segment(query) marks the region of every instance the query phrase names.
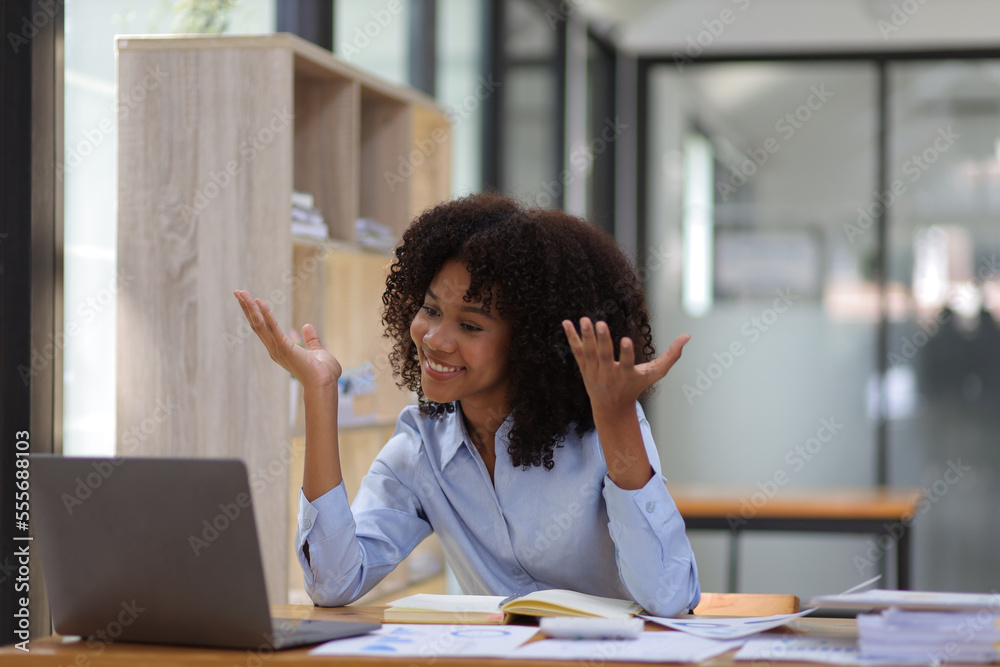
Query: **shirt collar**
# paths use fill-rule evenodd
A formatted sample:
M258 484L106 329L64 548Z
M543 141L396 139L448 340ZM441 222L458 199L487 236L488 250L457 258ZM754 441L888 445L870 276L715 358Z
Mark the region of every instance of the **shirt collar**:
M442 437L440 448L440 465L442 469L451 461L463 445L471 452L476 449L467 430L463 417L460 402L455 401L455 411L447 414L443 421L441 433ZM507 448L509 431L513 424L512 415L508 415L497 431L496 436L497 444L503 444L501 451L506 452Z

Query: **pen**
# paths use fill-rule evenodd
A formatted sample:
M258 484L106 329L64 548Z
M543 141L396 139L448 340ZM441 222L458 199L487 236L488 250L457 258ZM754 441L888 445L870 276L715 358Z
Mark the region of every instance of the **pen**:
M523 596L523 593L514 593L501 601L500 606L501 608L508 603Z

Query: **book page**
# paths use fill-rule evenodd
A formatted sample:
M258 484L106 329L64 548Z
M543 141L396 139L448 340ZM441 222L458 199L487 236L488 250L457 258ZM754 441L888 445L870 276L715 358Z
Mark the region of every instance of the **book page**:
M500 596L454 595L428 594L424 593L409 596L390 602L387 606L392 608L461 613L490 613L495 614L500 612L500 605L505 598Z
M531 592L503 606L504 611L512 613L524 613L529 610L541 612L564 609L584 615L590 615L608 618L626 618L642 610L635 602L601 597L560 589Z

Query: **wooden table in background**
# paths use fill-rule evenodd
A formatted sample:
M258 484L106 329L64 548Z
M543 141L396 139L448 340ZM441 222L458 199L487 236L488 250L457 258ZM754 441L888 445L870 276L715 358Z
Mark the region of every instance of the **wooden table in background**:
M265 664L314 666L323 664L404 667L412 665L435 665L442 667L514 666L519 667L565 667L569 662L561 661L495 659L428 656L424 658L394 657L308 656L309 647L272 651L262 651L169 646L163 645L117 643L107 645L83 640L51 638L31 640L29 655L8 646L0 648L0 664L42 667L90 667L99 665L158 667L258 667ZM303 605L271 605L274 616L331 620L371 621L381 619L382 606L322 608ZM787 631L814 636L856 636L855 621L844 619L804 619L797 619ZM702 663L706 667L746 667L749 663L732 661L735 650ZM607 665L627 667L647 667L649 663L608 662ZM782 667L807 667L806 663L782 663ZM646 627L663 629L648 622Z
M920 488L898 487L777 487L770 497L761 487L717 484L685 484L672 482L667 485L688 529L726 530L731 532L728 568L728 590L735 593L738 583L739 535L747 530L861 533L890 536L895 544L897 571L897 589L908 590L910 586L910 525L922 496Z

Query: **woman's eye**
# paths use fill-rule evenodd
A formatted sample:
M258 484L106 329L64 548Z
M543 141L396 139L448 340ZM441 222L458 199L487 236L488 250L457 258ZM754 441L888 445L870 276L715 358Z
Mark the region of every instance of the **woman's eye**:
M430 316L434 316L438 315L438 312L433 308L427 305L423 305L421 308Z
M464 323L460 326L464 329L471 332L478 332L482 331L482 329L476 326Z

